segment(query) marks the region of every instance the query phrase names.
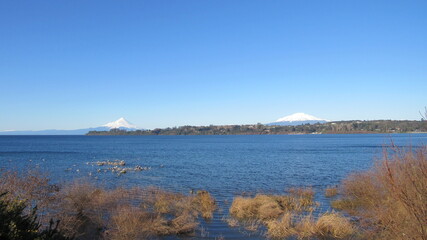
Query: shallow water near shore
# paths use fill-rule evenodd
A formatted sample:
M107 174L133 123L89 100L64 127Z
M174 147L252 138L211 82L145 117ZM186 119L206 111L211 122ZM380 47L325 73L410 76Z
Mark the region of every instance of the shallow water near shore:
M326 187L336 185L351 172L364 170L372 166L375 158L380 158L385 146L393 143L398 146L419 146L427 143L427 134L352 134L350 135L284 135L216 136L0 136L0 168L21 171L37 168L43 172L47 172L54 183L68 182L80 178L86 178L101 185L108 187L122 186L127 187L152 185L176 192L188 193L202 189L209 191L217 200L220 211L216 212L213 219L207 222L202 221L201 227L194 237L183 236L182 239L214 239L221 236L227 239L265 239L262 235L237 228L229 228L223 219L228 213L228 208L234 196L243 194L268 193L283 193L291 187L302 187L311 186L316 192L316 200L321 203L320 211L330 210L328 202L323 195ZM98 163L109 161L124 161L128 171L124 173L113 172L110 167ZM163 239L177 239L177 237L166 237ZM142 167L138 171L134 170L136 166Z

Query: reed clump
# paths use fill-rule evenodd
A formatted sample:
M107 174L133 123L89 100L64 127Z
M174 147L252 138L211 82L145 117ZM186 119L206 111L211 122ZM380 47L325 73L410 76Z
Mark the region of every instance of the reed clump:
M207 219L211 219L213 216L213 212L215 211L216 207L215 199L213 198L209 192L202 190L198 191L196 196L193 200L193 202L196 206L197 211L200 213L203 218Z
M297 236L298 239L309 239L316 235L316 231L317 231L315 222L317 222L312 214L309 214L304 216L294 223L295 232Z
M239 220L256 219L263 221L266 221L271 219L275 219L287 212L296 212L309 211L315 204L313 196L314 196L314 191L310 188L305 189L303 188L298 189L294 188L289 190L289 195L277 195L257 194L254 198L246 197L235 197L229 211L232 216Z
M203 190L197 191L196 195L187 195L176 193L169 192L156 188L151 188L145 189L143 196L143 200L141 203L141 207L147 210L150 210L160 214L167 214L176 216L184 213L188 213L195 216L201 216L206 219L212 219L213 213L216 209L216 204L215 199L211 196L209 192Z
M289 213L284 214L281 218L267 222L267 236L274 239L280 239L292 237L295 237L299 239L311 239L315 238L320 239L349 239L353 237L355 233L355 229L349 220L349 219L335 212L327 212L318 217L316 221L312 214L309 214L301 218L296 218L295 214Z
M336 187L329 187L325 189L325 197L331 198L336 196L338 193L338 188Z
M314 203L314 190L311 188L292 188L288 190L290 194L291 198L295 199L298 205L302 207L300 210L306 210L303 208L307 207L312 206Z
M268 237L273 238L287 238L295 235L296 234L296 230L293 221L293 214L289 213L285 213L280 219L268 221L266 224L267 224L267 229L268 229L267 233Z
M344 217L340 214L335 212L326 213L319 217L316 222L314 227L315 231L315 235L320 238L327 239L346 239L351 236L355 233L355 229L349 220L349 219Z
M266 226L267 231L266 234L268 238L279 239L292 237L300 239L310 239L314 238L321 239L348 239L354 236L355 232L355 228L349 219L338 213L334 212L327 212L315 218L312 211L318 206L314 199L314 191L310 188L293 188L289 190L287 195L273 195L259 194L253 197L235 197L230 208L230 212L231 218L226 221L234 227L239 223L244 227L248 225L247 223L255 221Z
M382 159L376 163L374 167L367 171L351 175L343 181L340 189L342 197L331 203L333 207L346 211L351 214L357 216L360 220L360 225L364 230L365 237L371 239L414 239L427 240L427 147L423 147L415 150L404 150L396 148L386 149Z

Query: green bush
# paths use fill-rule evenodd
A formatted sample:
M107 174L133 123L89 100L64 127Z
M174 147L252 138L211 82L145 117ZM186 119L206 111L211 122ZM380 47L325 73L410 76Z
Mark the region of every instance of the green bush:
M8 193L0 193L0 239L5 240L28 240L32 239L39 240L61 240L70 239L63 236L57 229L59 222L58 220L55 224L52 219L48 228L46 229L41 229L41 225L37 220L37 209L33 208L30 214L24 214L25 207L27 207L25 201L19 200L7 200L5 196Z

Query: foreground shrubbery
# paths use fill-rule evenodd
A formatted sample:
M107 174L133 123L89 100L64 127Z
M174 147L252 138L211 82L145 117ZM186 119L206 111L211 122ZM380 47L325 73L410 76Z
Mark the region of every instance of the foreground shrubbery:
M427 148L423 147L414 151L387 150L383 158L369 171L354 174L345 179L339 188L328 188L325 192L325 196L334 198L331 204L334 208L355 216L351 222L348 216L337 212L328 212L318 215L313 213L318 205L314 200L314 192L311 188L292 189L285 195L275 195L261 194L251 197L235 197L229 211L231 218L226 219L231 227L242 227L254 231L263 226L269 238L280 239L291 237L301 239L404 239L427 240ZM46 177L36 172L31 172L22 176L14 172L0 172L0 193L8 193L0 195L0 239L61 239L65 237L74 237L78 239L143 239L161 236L193 233L198 226L200 218L211 218L216 206L213 197L206 191L199 191L195 194L187 195L165 191L157 188L107 189L98 187L85 182L76 182L62 187L51 185ZM50 219L60 219L60 225L53 224ZM37 205L39 216L34 212Z
M427 147L414 150L405 151L395 148L387 149L382 160L378 161L374 167L367 171L353 174L344 180L339 189L330 187L325 190L325 197L339 197L331 203L332 207L354 216L354 221L337 212L324 213L317 217L312 214L315 205L313 201L313 193L303 189L290 191L289 195L257 195L251 198L239 197L235 198L230 209L230 214L232 218L227 220L231 227L249 225L251 230L257 230L259 227L253 227L254 223L265 225L269 238L280 238L295 237L300 239L403 239L427 240Z
M414 239L427 240L427 148L423 147L415 151L403 151L399 149L390 149L384 154L384 158L376 164L374 168L368 171L351 175L343 181L341 189L342 198L332 202L332 206L337 209L344 210L360 219L360 224L367 239ZM390 153L391 150L395 152Z
M50 218L61 220L57 230L67 236L78 239L144 239L156 236L186 234L194 232L199 223L199 217L211 218L216 206L213 197L206 191L199 191L195 194L186 195L164 191L156 188L136 188L130 189L118 188L109 190L95 186L86 182L77 182L61 187L50 185L48 179L36 173L32 173L22 176L14 172L1 172L0 192L7 191L11 193L3 196L5 203L12 203L12 201L29 203L29 206L19 205L18 211L15 217L20 216L32 223L23 227L25 233L37 232L41 227L39 223L35 221L35 216L32 210L34 205L41 206L41 222L48 227ZM31 237L20 237L11 239L34 239ZM50 230L58 231L50 225ZM4 232L14 232L7 228ZM1 235L0 239L7 239Z

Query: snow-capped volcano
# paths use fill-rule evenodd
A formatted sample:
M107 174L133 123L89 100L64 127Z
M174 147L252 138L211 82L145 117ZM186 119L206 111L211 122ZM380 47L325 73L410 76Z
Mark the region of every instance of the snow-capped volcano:
M281 122L286 121L290 122L301 121L317 121L315 120L322 121L328 121L330 120L322 119L318 118L308 114L302 113L297 113L284 117L280 118L274 122Z
M106 127L107 127L111 129L116 128L136 129L138 128L134 125L130 123L124 118L122 117L115 121L108 123L104 125L101 126Z
M302 113L296 113L291 115L280 118L274 122L272 123L267 124L270 125L300 125L310 123L308 124L323 123L330 121L328 120L319 118L308 114Z
M130 131L139 129L134 125L130 123L124 118L121 118L117 120L98 127L94 127L81 129L67 130L62 130L52 129L46 130L30 131L32 130L26 131L12 131L14 130L6 131L0 131L0 135L82 135L86 134L90 131L108 131L112 129L116 129L116 128L124 130L130 130Z

